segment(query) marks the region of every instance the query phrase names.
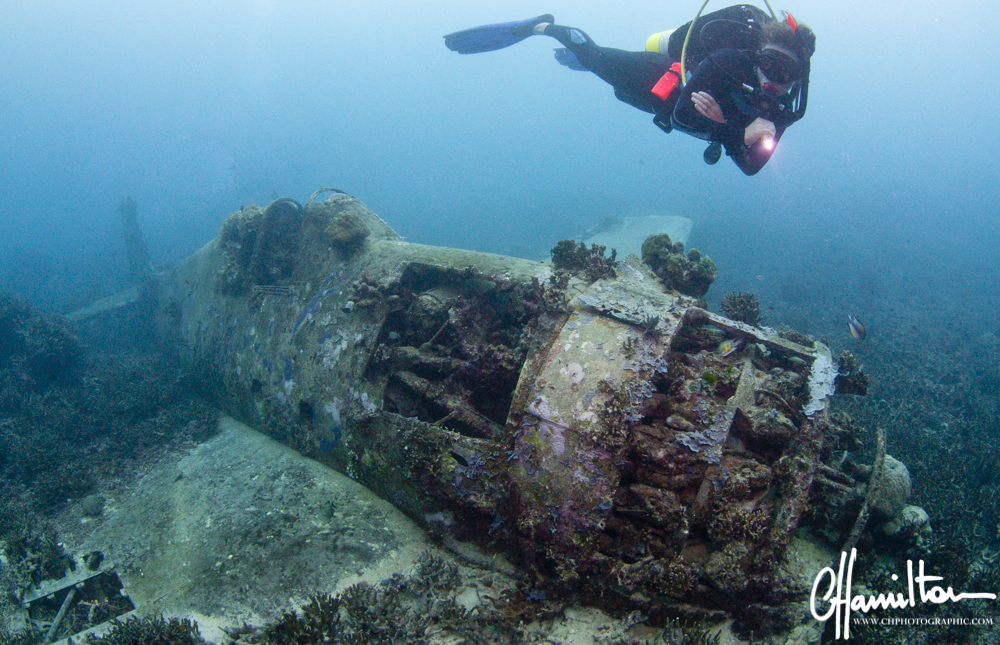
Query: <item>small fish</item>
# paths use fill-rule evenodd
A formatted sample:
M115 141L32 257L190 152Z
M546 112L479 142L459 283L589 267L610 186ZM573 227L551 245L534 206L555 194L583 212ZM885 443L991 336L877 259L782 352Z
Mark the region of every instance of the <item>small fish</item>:
M717 351L718 354L723 357L729 356L737 351L743 346L743 339L728 339L719 344Z
M866 336L866 330L863 324L852 315L848 314L848 324L851 335L858 340L864 340Z

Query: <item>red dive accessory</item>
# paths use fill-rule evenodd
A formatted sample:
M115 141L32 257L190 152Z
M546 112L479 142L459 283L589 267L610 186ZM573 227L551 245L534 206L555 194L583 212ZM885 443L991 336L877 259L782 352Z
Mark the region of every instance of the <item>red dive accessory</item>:
M791 14L786 12L786 20L788 24L792 29L793 33L797 33L797 23L794 18Z
M651 91L652 93L663 100L667 100L680 83L681 77L681 67L680 62L674 62L653 87Z

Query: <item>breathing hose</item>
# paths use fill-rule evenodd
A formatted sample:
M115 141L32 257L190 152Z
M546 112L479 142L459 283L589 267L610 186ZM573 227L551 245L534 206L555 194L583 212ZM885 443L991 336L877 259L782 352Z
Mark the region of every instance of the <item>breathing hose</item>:
M692 32L693 32L697 21L700 17L709 0L705 0L697 12L695 17L687 31L682 48L680 64L681 66L681 73L680 82L681 88L686 82L686 67L685 63L686 57L686 53Z

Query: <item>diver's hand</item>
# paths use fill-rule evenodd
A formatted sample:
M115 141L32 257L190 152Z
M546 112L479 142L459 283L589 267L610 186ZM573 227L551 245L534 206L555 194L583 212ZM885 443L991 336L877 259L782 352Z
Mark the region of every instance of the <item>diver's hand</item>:
M776 133L775 124L768 120L759 117L749 124L745 130L744 139L744 144L749 147L765 136L773 138Z
M727 123L723 115L721 108L715 99L709 93L702 91L692 93L691 97L697 111L707 118L715 122L722 124Z

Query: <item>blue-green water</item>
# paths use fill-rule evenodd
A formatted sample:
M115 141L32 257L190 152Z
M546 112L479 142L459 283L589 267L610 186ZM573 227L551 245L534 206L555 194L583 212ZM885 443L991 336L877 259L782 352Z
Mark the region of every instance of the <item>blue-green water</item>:
M1000 11L990 3L804 1L785 7L817 32L808 115L790 129L764 172L747 179L729 162L710 167L701 162L702 143L679 133L663 135L645 114L617 101L599 78L561 68L552 58L553 39L536 37L504 51L464 57L445 50L441 35L467 26L552 12L559 22L581 27L602 45L640 50L647 35L691 19L699 3L625 2L480 3L345 2L104 2L95 6L47 0L4 4L0 12L4 112L0 180L0 284L47 306L65 306L123 267L116 205L125 194L135 198L158 261L177 260L212 238L227 212L283 194L303 200L319 186L335 186L357 196L410 240L534 257L605 217L672 212L696 218L694 244L719 260L722 270L713 298L730 288L753 288L766 300L806 273L812 281L808 297L840 322L849 307L862 317L881 319L908 290L912 301L961 294L972 302L993 298L992 277L998 264L996 155L997 41L990 35Z
M247 0L72 3L65 0L0 2L0 291L10 291L50 311L67 311L129 284L117 206L125 195L135 199L156 264L177 262L214 237L227 213L285 195L303 201L319 187L336 187L358 197L410 241L540 259L554 244L606 219L651 214L683 215L695 221L691 244L717 261L720 274L707 299L714 308L729 290L752 291L761 298L765 325L786 325L828 341L836 353L849 348L873 378L870 397L836 404L864 427L886 427L890 452L907 462L914 479L913 502L927 507L937 532L936 562L957 584L1000 579L1000 574L960 579L977 553L996 553L1000 430L1000 250L997 105L1000 101L1000 7L991 2L880 2L800 0L783 8L817 32L807 116L788 130L767 167L748 178L726 159L714 167L702 163L703 142L679 133L663 134L646 115L616 100L608 86L592 75L569 71L553 59L554 40L538 37L499 52L463 57L446 50L441 35L472 26L552 12L559 23L580 27L601 45L641 50L648 35L691 20L700 4L623 0L464 2ZM860 343L848 334L848 313L865 322L869 337Z

